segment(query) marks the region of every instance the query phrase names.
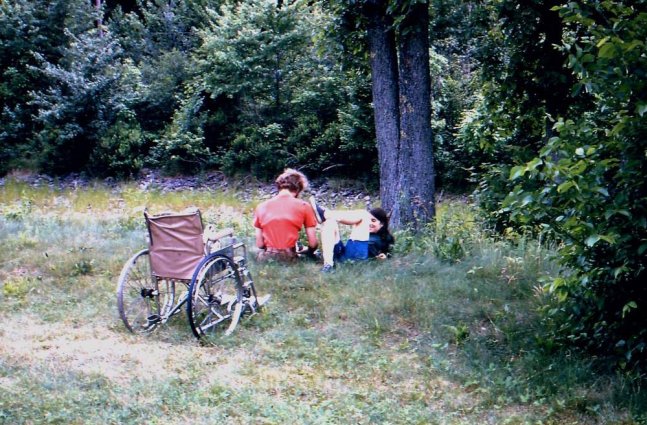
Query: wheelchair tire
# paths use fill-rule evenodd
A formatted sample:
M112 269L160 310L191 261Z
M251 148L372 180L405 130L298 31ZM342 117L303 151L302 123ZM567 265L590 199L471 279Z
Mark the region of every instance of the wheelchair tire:
M117 299L119 314L127 329L133 333L144 334L152 332L157 326L162 316L166 314L174 304L175 298L175 282L171 280L158 278L153 276L150 265L149 251L145 249L137 253L126 262L120 274L117 290Z
M189 287L189 296L187 300L187 315L193 333L198 339L205 336L213 335L220 330L224 329L225 335L231 334L237 325L242 311L243 289L242 280L237 265L227 256L215 253L203 259L195 271Z

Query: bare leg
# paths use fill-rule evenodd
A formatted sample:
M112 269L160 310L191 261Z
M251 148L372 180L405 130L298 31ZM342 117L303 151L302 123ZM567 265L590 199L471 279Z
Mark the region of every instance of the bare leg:
M331 218L342 224L352 225L353 228L349 237L351 239L361 241L367 241L369 238L369 233L370 213L365 210L333 210L331 211L326 211L326 219Z
M321 224L320 232L321 234L321 243L322 255L324 264L334 265L334 247L340 240L340 235L338 223L335 219L327 217L327 220Z
M350 239L361 241L365 241L369 239L369 232L368 225L370 221L370 215L367 211L361 210L353 210L349 211L339 210L326 210L326 220L321 225L321 235L322 253L324 264L334 265L334 247L340 240L340 236L339 223L353 226L350 236Z

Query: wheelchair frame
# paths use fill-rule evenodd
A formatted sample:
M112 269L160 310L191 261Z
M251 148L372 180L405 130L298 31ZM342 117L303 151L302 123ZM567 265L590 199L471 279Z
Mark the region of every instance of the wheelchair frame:
M269 295L259 299L249 270L245 244L236 240L232 228L216 232L212 225L204 232L200 211L196 209L182 213L166 213L152 216L144 212L149 238L149 246L133 255L123 266L117 285L117 302L120 317L129 331L139 334L148 334L180 312L185 305L189 324L194 335L197 339L213 334L224 328L225 335L231 334L235 329L242 315L247 313L254 314L268 301Z

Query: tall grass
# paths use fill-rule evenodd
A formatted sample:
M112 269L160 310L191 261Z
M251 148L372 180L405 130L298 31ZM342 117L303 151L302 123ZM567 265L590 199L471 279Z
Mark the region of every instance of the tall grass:
M255 200L245 201L235 193L149 193L128 185L112 190L96 187L86 193L33 189L10 182L0 189L0 339L0 423L116 423L212 423L343 424L347 423L436 424L513 423L629 424L645 422L644 395L639 378L599 370L596 360L580 354L555 350L543 336L540 310L550 302L541 290L540 277L556 272L551 249L529 238L494 239L480 229L473 207L461 201L439 204L437 223L422 235L398 234L394 258L384 261L340 265L332 275L321 274L317 263L305 262L290 266L251 263L258 291L272 294L271 302L262 313L244 320L231 337L218 336L200 345L194 339L182 314L147 338L130 335L117 317L114 290L123 261L146 244L141 210L162 211L198 206L205 221L235 228L242 240L252 242L251 213Z

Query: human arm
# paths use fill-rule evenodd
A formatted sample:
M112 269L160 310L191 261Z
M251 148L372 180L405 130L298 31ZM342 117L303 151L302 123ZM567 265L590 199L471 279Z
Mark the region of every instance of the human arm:
M259 216L261 212L263 204L261 204L255 209L254 214L253 221L253 225L255 229L255 244L257 248L263 250L266 248L262 229L263 225L262 224Z
M308 248L311 252L317 249L318 247L318 240L316 234L316 227L306 227L305 229L308 242Z
M306 236L308 241L308 246L299 248L297 250L297 254L301 255L310 256L314 256L315 251L318 247L318 241L316 237L316 228L314 227L305 228L306 232ZM297 245L301 246L300 244Z
M258 228L255 228L255 235L256 247L260 249L265 249L265 243L264 241L262 229Z

